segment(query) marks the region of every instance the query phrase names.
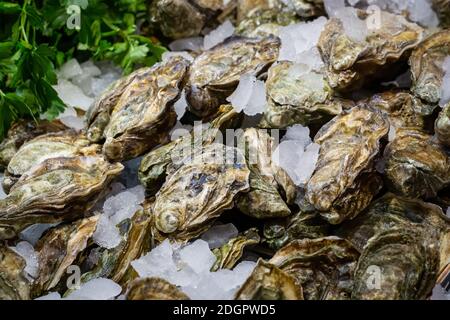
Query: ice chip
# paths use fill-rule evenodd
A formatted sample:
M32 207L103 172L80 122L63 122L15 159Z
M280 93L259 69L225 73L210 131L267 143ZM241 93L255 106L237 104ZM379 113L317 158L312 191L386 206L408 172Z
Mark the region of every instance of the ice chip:
M187 106L188 106L185 94L185 90L183 90L181 94L179 99L175 102L174 107L175 111L177 114L177 119L180 120L184 115L186 111Z
M104 248L111 249L117 247L120 243L122 239L119 232L118 228L116 226L109 218L106 214L101 214L101 215L98 221L96 229L93 235L93 239L95 243Z
M116 283L112 280L105 278L96 278L85 283L81 285L79 289L74 291L64 299L71 300L110 300L116 297L121 294L122 290L121 286Z
M212 227L201 236L201 239L205 241L209 244L209 248L212 249L220 247L225 244L231 239L238 235L238 231L236 227L231 223L226 224L216 225Z
M234 31L234 27L230 21L226 20L225 22L220 25L214 30L213 30L208 34L204 37L204 42L203 46L205 50L209 50L210 49L216 45L223 42L224 40L233 35Z
M102 73L102 71L96 66L92 60L87 60L89 61L84 62L80 65L83 72L83 75L87 76L92 77L100 76Z
M57 292L52 292L48 294L37 298L33 300L61 300L61 295Z
M187 50L192 51L198 51L203 50L203 44L204 40L203 37L191 37L189 38L179 39L172 42L169 45L170 50L175 51L183 51Z
M179 253L180 259L196 272L197 274L201 274L210 270L216 259L215 255L211 252L208 243L205 241L200 239L182 248Z
M74 78L83 74L83 71L80 65L76 59L72 59L68 61L59 69L58 75L59 77L66 80L70 80Z
M94 100L91 98L85 95L83 91L77 86L71 83L69 80L59 79L58 84L53 87L58 94L62 101L66 104L73 107L77 107L86 111L87 111L90 106Z
M19 238L22 240L29 242L30 244L34 246L44 233L49 229L57 225L58 224L35 224L30 226L24 230L19 234Z
M265 85L263 81L257 80L255 76L245 74L240 77L239 83L236 89L227 99L232 105L236 112L243 112L248 115L252 116L263 113L265 111L267 103L266 98L266 94Z
M10 248L13 250L18 254L25 260L26 264L25 271L31 278L35 278L37 276L39 264L38 263L38 257L36 252L35 251L33 246L29 243L25 241L20 241L16 246Z

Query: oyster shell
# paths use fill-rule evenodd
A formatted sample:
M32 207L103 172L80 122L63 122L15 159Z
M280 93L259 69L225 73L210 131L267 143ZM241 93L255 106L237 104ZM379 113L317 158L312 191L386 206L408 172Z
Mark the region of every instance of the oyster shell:
M58 226L50 230L40 239L36 245L36 250L38 253L38 275L33 284L33 296L37 297L54 288L65 290L67 289L62 280L67 276L66 272L68 267L74 264L79 254L85 250L96 228L99 216L93 216L70 224Z
M441 144L445 146L450 147L450 103L446 105L440 113L435 123L435 133L438 140Z
M440 17L440 21L442 26L446 27L450 26L450 1L448 0L432 0L433 5L434 9L439 16Z
M261 259L260 259L251 275L241 287L235 296L235 300L303 300L302 287L297 284L295 278L281 270L272 264L268 263Z
M442 189L450 183L450 159L443 148L439 144L432 142L432 136L419 130L404 128L397 129L395 139L387 145L384 155L385 167L385 176L389 189L399 194L413 198L418 198L422 197L427 198L435 197L438 191Z
M13 238L26 227L38 223L53 223L74 220L87 212L104 193L108 184L124 169L120 163L112 164L108 163L102 156L93 156L91 157L61 158L48 159L23 175L13 187L10 193L4 200L0 200L0 239L8 239Z
M20 149L16 153L9 162L2 185L7 194L13 185L19 180L22 175L37 165L48 159L63 157L90 156L99 153L101 149L99 145L94 145L90 146L90 141L83 135L72 130L52 133L40 136L22 145Z
M160 234L159 239L166 237L180 241L184 241L194 238L204 232L224 210L232 208L235 196L240 192L249 191L249 171L245 163L243 156L238 149L215 143L201 149L197 155L191 159L172 167L166 181L157 194L153 208L155 232Z
M0 170L7 167L11 159L14 155L24 143L40 135L52 132L62 131L68 129L67 127L58 120L51 121L41 120L37 122L30 120L20 120L12 125L5 138L0 144Z
M271 35L278 36L280 27L285 26L298 21L295 12L289 11L281 11L278 9L258 9L250 11L246 18L242 20L236 28L235 33L239 35L254 38L259 37L263 38Z
M307 185L305 199L325 220L332 224L338 224L347 219L352 219L357 215L367 206L382 187L381 177L374 171L375 161L381 149L380 140L387 135L389 128L389 123L385 116L379 111L370 107L357 106L336 117L320 129L314 139L321 147L316 169Z
M450 55L450 30L443 30L430 36L419 45L412 53L409 62L411 69L413 84L411 91L418 97L427 103L432 104L438 104L441 97L441 87L444 74L441 66L445 58Z
M237 237L230 240L225 244L219 248L214 249L212 250L214 254L217 258L217 260L212 267L210 271L216 271L220 269L233 269L242 256L245 247L252 245L258 244L260 241L257 228L252 228Z
M372 30L363 42L356 41L346 35L343 24L338 18L331 18L326 25L319 39L318 47L327 68L328 81L331 87L343 91L347 91L361 87L364 83L372 77L381 75L392 68L395 63L408 57L412 49L420 43L424 36L424 30L416 24L408 22L403 16L381 11L380 16L382 28ZM361 10L357 10L358 17L366 20L368 13Z
M274 141L266 131L252 128L245 130L242 135L238 137L240 148L244 151L247 163L250 170L250 191L240 196L237 201L237 206L241 212L252 217L261 219L290 216L291 212L279 192L279 186L276 178L277 174L281 174L282 169L274 169L276 166L271 159L274 149Z
M359 256L359 252L346 240L335 237L325 237L327 238L296 240L292 241L276 253L269 262L296 279L296 283L302 287L305 300L334 300L349 299L351 295L353 287L353 275Z
M0 245L0 300L29 300L30 298L31 285L28 279L26 278L24 270L26 266L26 263L24 259L11 249L5 245Z
M261 39L255 39L239 37L233 37L207 51L204 52L195 59L190 68L188 80L186 88L186 96L189 106L189 110L196 115L203 118L207 117L215 113L220 105L226 103L226 98L231 95L238 85L241 75L248 74L259 76L267 70L273 62L275 62L278 56L280 45L280 39L272 37Z
M300 124L304 125L315 124L324 124L336 115L340 114L343 109L347 109L354 105L352 102L338 98L333 97L333 91L322 74L312 71L306 74L298 75L292 70L294 63L287 61L281 61L269 69L266 87L268 102L268 106L261 123L260 126L264 128L286 128L294 124Z
M129 286L126 295L126 300L190 300L188 296L181 291L174 285L163 279L159 278L141 278L133 281Z

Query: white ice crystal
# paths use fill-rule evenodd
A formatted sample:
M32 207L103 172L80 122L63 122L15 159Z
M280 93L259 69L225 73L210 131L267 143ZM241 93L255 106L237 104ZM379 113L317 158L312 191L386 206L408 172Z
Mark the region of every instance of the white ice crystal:
M224 40L233 35L234 31L234 27L230 21L226 19L226 21L213 30L204 37L204 42L203 46L205 50L209 50L210 49L216 45L223 42Z
M16 246L10 248L13 250L18 254L25 260L26 264L25 271L31 278L35 278L37 276L38 272L39 263L38 262L38 257L36 252L31 244L25 241L20 241Z
M231 239L238 235L238 231L236 227L231 223L227 223L229 224L224 224L214 225L201 236L201 239L205 241L209 244L210 249L218 248L225 244Z
M252 116L263 113L265 110L267 105L265 85L263 81L257 80L255 76L246 74L241 76L238 86L234 92L227 99L232 105L236 112L240 112L243 111L246 115Z

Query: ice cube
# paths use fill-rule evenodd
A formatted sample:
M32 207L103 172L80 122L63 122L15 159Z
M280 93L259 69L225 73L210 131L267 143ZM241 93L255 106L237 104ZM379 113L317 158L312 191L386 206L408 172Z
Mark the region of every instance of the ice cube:
M187 245L180 250L179 254L181 261L187 264L191 268L198 274L201 274L205 272L208 272L216 260L215 256L210 250L208 243L203 240L199 239L190 244Z
M238 235L238 231L236 227L231 223L225 224L215 225L212 227L201 236L201 239L208 243L210 249L218 248L225 244L231 239Z
M83 75L93 77L100 76L102 73L102 71L96 66L92 60L88 60L80 65L83 72Z
M19 238L22 240L29 242L30 244L34 246L44 233L49 229L57 225L57 223L53 224L35 224L30 226L24 230L19 234Z
M184 115L186 111L187 106L188 106L185 94L185 90L183 89L179 99L175 102L174 107L175 111L177 114L177 119L180 120Z
M81 89L73 84L69 81L63 79L59 79L57 85L53 87L58 94L62 101L68 105L68 106L77 107L83 110L87 111L90 106L94 100L91 98L85 95Z
M358 17L356 9L349 7L345 7L347 8L342 8L337 10L335 16L340 19L343 25L344 31L347 36L354 41L359 42L364 42L367 37L369 32L366 21L363 20Z
M85 283L81 285L80 289L74 291L64 299L71 300L110 300L118 296L122 291L121 286L116 283L112 280L105 278L96 278Z
M171 244L169 240L164 240L161 244L156 247L147 254L138 259L131 262L132 267L133 267L140 277L150 277L154 276L159 277L164 277L168 274L175 272L178 270L173 260L174 247Z
M203 46L205 50L209 50L210 49L216 45L223 42L224 40L233 35L234 31L234 27L230 21L226 20L225 22L220 25L214 30L213 30L208 34L204 37L204 42Z
M236 112L240 112L242 111L249 116L253 116L264 112L266 108L267 103L266 98L266 94L265 85L263 81L257 80L255 76L247 74L245 74L240 77L239 83L236 89L227 99L232 105Z
M2 185L4 177L3 173L0 173L0 200L4 199L8 196L7 195L4 191Z
M111 249L117 247L120 243L122 239L120 235L119 231L115 224L111 221L107 215L101 214L97 224L96 229L93 235L93 239L95 243L104 248Z
M37 254L35 251L33 246L29 243L25 241L20 241L16 246L10 248L13 250L18 254L25 260L26 264L25 271L31 278L35 278L37 276L39 267L38 258Z
M62 79L69 80L73 79L74 78L83 74L83 71L80 65L76 59L72 59L68 61L60 68L60 69L58 73L58 77Z
M48 294L37 298L33 300L61 300L61 295L57 292L52 292Z

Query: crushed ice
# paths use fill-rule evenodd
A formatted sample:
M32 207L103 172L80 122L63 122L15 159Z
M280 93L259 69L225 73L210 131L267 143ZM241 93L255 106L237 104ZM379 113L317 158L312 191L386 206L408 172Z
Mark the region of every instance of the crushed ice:
M247 115L252 116L263 113L265 111L267 103L266 96L265 84L262 80L257 80L255 76L247 74L245 74L240 77L240 80L238 86L234 92L226 100L232 104L237 113L243 111Z
M26 263L25 271L27 275L28 275L30 279L35 278L38 274L38 268L39 266L38 261L38 257L36 252L31 244L25 241L21 241L16 244L16 246L10 248L14 251L24 259Z
M228 20L226 20L226 21L213 30L204 37L203 49L208 50L210 49L216 45L223 42L226 39L233 35L235 29L234 28L233 24Z

